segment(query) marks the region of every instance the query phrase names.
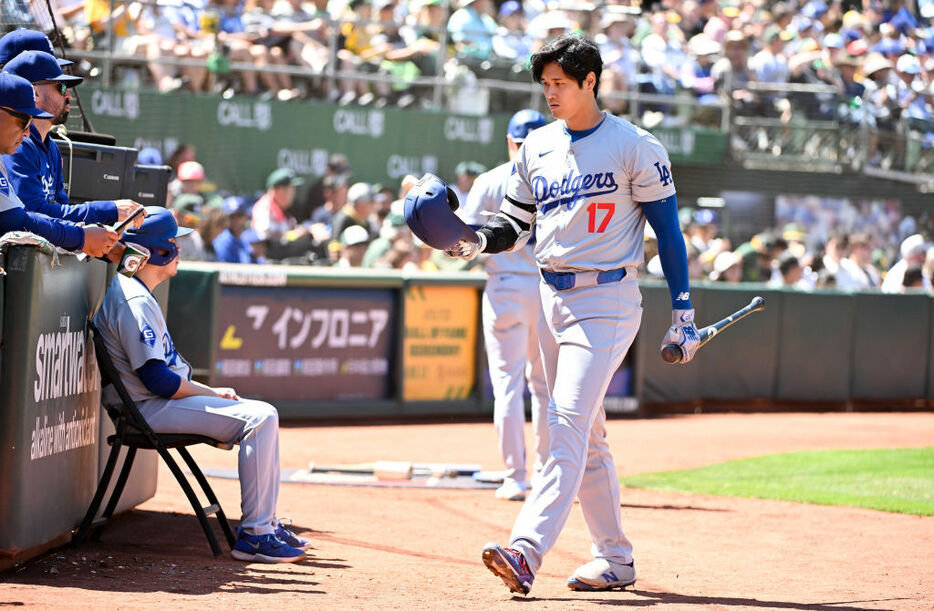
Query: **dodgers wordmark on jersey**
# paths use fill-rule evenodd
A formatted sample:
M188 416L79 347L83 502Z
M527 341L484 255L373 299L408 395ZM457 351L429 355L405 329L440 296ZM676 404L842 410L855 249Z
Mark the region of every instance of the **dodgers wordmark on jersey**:
M668 156L663 146L653 135L625 120L610 114L589 134L573 142L562 121L556 121L530 133L521 148L507 188L507 197L519 203L536 206L535 232L537 237L535 254L541 266L554 271L608 270L642 263L645 216L639 202L654 202L676 194Z
M115 274L100 310L95 318L95 323L100 331L117 370L132 399L136 402L160 398L147 389L135 371L151 359L164 360L171 371L186 380L191 380L192 368L176 350L157 300L149 290L140 280ZM121 342L121 337L131 340Z
M465 223L475 228L482 226L499 210L505 196L507 186L514 164L510 161L478 176L458 213ZM489 274L517 273L524 274L538 274L538 268L533 255L534 250L531 244L507 253L502 253L495 257L490 257L484 264L484 270Z

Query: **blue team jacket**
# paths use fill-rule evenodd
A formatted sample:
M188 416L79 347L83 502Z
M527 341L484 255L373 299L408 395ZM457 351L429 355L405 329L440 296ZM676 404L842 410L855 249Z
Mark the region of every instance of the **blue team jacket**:
M43 143L36 127L31 125L29 138L25 139L14 154L2 156L12 187L23 203L27 212L39 213L49 217L75 222L113 224L119 220L115 201L94 201L83 204L69 205L67 194L64 187L62 157L57 145L48 135Z
M229 229L225 229L222 233L217 236L212 243L218 262L237 263L255 263L251 250L249 245L231 233Z

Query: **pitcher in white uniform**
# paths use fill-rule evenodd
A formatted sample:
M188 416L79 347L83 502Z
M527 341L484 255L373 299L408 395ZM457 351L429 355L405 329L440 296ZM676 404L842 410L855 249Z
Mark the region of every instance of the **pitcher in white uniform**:
M538 287L540 277L534 257L533 244L531 239L526 246L513 252L490 258L483 263L488 276L482 302L482 322L494 400L494 422L505 467L503 484L496 490L496 498L515 501L524 500L528 489L524 429L525 420L524 389L527 383L531 397L531 413L534 436L535 473L539 474L548 456L548 428L546 415L548 396L538 339L538 327L543 320ZM519 148L529 132L547 124L544 116L538 111L527 109L515 113L508 124L506 138L509 161L477 177L462 207L457 211L463 221L478 230L500 208Z
M553 547L577 497L591 536L593 560L578 568L567 581L571 590L603 590L631 585L636 581L632 545L623 532L620 513L620 486L607 442L602 402L611 377L620 365L640 326L641 298L635 268L643 259L643 232L646 219L654 229L672 301L672 324L661 343L679 343L688 362L699 345L690 298L685 245L679 229L675 191L668 155L656 137L622 119L601 112L596 99L603 62L595 43L570 33L554 39L531 57L533 79L543 84L547 104L557 120L529 134L518 153L501 210L476 233L476 239L461 240L446 254L472 260L479 252L496 253L522 248L535 228L535 253L542 279L539 286L547 330L539 335L550 400L548 408L550 452L538 485L532 489L514 525L508 548L490 542L483 548L482 562L514 592L528 593L546 552Z

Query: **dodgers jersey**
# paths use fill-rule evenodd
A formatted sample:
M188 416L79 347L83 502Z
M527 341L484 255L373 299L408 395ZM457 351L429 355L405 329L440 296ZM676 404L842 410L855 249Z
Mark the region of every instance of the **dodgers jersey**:
M555 121L530 133L521 147L507 189L507 197L517 202L536 206L535 229L537 240L535 254L541 266L556 271L606 270L642 264L645 216L639 202L654 202L676 194L668 156L661 142L648 132L619 117L605 114L603 120L591 133L573 142L563 121Z
M24 208L24 205L11 185L6 171L2 164L0 164L0 213L17 208Z
M512 172L513 162L507 162L489 171L477 176L464 204L458 211L459 216L467 224L475 228L482 226L499 210L504 198L508 181ZM487 259L483 268L488 274L511 273L538 274L538 267L534 258L534 250L531 243L514 251L500 253Z
M152 359L164 360L171 371L186 380L191 380L192 368L176 350L158 302L146 286L139 280L116 274L107 291L101 308L95 317L95 323L101 334L118 372L132 399L137 402L162 398L150 392L136 374L136 370Z

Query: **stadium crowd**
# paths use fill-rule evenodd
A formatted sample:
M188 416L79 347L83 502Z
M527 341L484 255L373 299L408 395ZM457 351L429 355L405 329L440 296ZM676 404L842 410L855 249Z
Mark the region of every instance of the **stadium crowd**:
M934 0L686 0L586 2L582 0L250 0L169 0L119 3L112 16L107 0L89 0L59 11L58 21L73 49L100 50L108 49L108 22L112 19L116 53L143 59L124 71L129 86L136 86L144 65L154 86L163 91L185 88L195 91L212 90L292 98L326 98L346 104L408 104L431 99L429 88L410 86L415 77L443 75L449 83L472 83L478 77L528 81L527 58L549 38L566 31L580 31L598 41L606 64L600 92L606 107L619 115L628 111L627 91L693 98L694 104L640 104L638 120L649 127L662 121L718 121L714 107L729 103L735 113L779 118L834 119L865 125L882 133L871 142L869 162L878 165L890 134L912 131L933 144ZM824 85L825 89L813 93L781 89L786 84ZM280 64L307 69L297 74L263 70ZM230 61L252 64L258 69L228 73ZM160 63L159 59L202 60L194 66ZM889 162L897 164L905 153L892 143ZM386 80L368 81L352 78L360 73L385 75ZM86 61L79 67L92 76L97 69ZM339 78L327 79L328 69L338 70Z

